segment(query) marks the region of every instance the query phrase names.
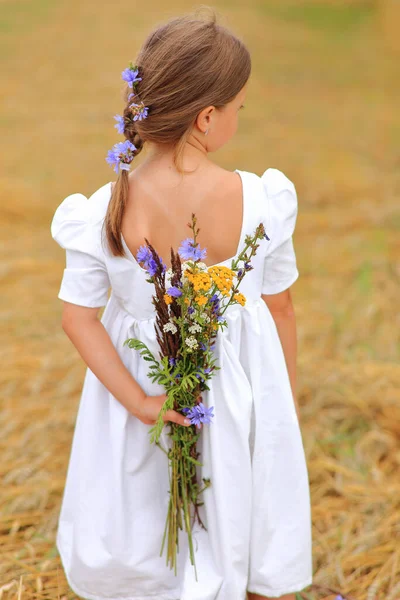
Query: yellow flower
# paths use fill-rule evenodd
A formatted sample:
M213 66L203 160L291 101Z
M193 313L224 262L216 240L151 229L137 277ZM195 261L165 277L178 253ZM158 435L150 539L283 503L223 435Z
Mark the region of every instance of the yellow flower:
M245 305L246 299L244 295L240 293L236 293L233 298L235 300L240 304L243 306Z
M168 294L164 294L164 299L167 305L169 305L173 300L173 298Z
M207 303L207 297L205 296L200 295L195 297L195 301L200 305L203 305Z
M184 301L188 306L190 303L190 302L189 298L185 298Z

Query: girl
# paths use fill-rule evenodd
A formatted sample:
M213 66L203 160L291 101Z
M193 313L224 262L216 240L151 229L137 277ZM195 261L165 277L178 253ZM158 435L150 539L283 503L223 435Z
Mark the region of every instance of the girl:
M127 139L110 150L107 160L118 172L116 182L107 182L88 198L79 193L67 196L56 210L51 227L52 236L66 252L66 265L58 298L64 300L62 327L88 366L78 411L57 534L57 545L70 587L82 597L95 600L241 600L294 599L296 593L312 582L309 482L296 404L296 329L290 287L298 276L292 238L298 211L295 185L279 170L268 167L261 177L249 171L228 171L213 163L208 155L225 145L234 136L245 98L251 67L249 52L241 41L212 16L209 20L190 15L173 19L154 30L147 38L134 64L121 73L126 85L124 114L116 117L118 130ZM157 352L152 284L136 253L147 237L169 267L170 246L177 247L188 234L187 223L195 212L202 246L207 248L206 265L230 265L258 224L263 221L269 241L263 240L240 287L247 304L230 306L225 313L229 327L218 332L215 350L220 368L201 397L205 405L216 407L212 426L203 426L198 447L203 465L200 477L209 477L212 485L203 492L202 520L206 528L193 529L198 580L190 563L185 531L180 532L177 575L166 564L160 550L169 498L168 457L149 441L149 428L154 424L166 396L163 389L148 378L146 365L139 353L122 344L129 337L140 338L153 352ZM183 415L170 409L164 419L190 427ZM129 173L131 162L144 146L149 150L144 161ZM101 321L97 313L105 305Z

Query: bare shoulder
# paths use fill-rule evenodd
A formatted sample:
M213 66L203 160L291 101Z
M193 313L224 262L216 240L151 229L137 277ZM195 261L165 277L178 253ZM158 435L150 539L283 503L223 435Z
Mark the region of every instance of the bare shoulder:
M242 184L240 175L238 172L225 169L217 165L213 165L210 169L209 173L211 178L215 180L216 184L220 184L225 192L229 194L236 191L240 193Z

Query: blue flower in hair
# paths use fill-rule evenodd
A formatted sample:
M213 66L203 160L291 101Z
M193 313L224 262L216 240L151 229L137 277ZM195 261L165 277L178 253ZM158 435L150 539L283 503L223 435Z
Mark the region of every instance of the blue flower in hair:
M133 121L141 120L145 119L148 115L148 107L144 106L143 102L141 102L137 104L133 102L130 106L131 111L133 115Z
M127 82L128 85L131 89L135 85L140 81L142 80L142 78L138 76L139 70L137 66L130 63L128 68L127 68L123 71L121 75L123 80Z
M134 157L134 153L137 149L128 139L124 142L120 142L114 145L112 149L108 151L108 154L106 158L106 162L112 166L114 166L114 170L118 175L118 167L121 171L124 170L130 170L130 164Z
M125 126L124 117L120 115L115 115L114 118L117 122L114 126L117 130L119 134L123 134L124 132Z

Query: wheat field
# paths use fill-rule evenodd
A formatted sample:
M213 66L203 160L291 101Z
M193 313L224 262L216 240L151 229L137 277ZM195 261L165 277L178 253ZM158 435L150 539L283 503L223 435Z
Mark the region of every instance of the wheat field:
M296 185L300 208L294 240L300 275L292 290L297 316L298 342L298 384L302 432L310 476L313 524L314 582L307 599L334 598L337 592L352 600L400 600L400 204L400 115L399 42L400 4L397 0L217 0L211 5L220 12L222 22L232 27L246 42L254 58L251 81L237 136L214 157L223 166L262 173L268 166L283 170ZM115 176L104 160L107 151L118 139L112 117L122 109L120 72L133 60L142 40L154 24L197 7L189 2L153 0L147 7L134 0L100 4L89 0L0 0L0 63L2 68L0 192L2 319L0 441L1 447L0 558L0 600L76 599L68 587L55 546L55 533L85 366L60 326L61 304L57 297L65 255L50 237L49 225L55 209L65 196L77 191L88 195Z

